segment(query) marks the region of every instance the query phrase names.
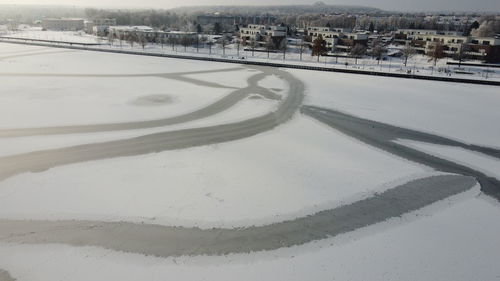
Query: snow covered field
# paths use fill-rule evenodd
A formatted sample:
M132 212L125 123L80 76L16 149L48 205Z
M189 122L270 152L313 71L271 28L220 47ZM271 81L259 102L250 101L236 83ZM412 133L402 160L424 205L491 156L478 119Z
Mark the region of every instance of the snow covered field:
M285 224L373 198L411 182L448 174L366 144L300 112L294 105L304 93L303 105L314 105L397 126L494 148L500 148L500 131L493 125L500 117L498 87L360 76L345 74L247 67L229 64L54 49L0 43L0 113L0 168L20 170L11 174L0 172L0 229L0 269L18 280L154 280L162 279L201 280L429 280L500 280L500 270L494 264L499 257L500 205L496 199L483 193L478 183L464 192L448 195L425 207L332 237L267 251L221 255L183 255L175 257L156 257L88 245L81 247L65 243L21 243L9 241L17 234L3 236L11 220L25 225L28 238L30 221L93 221L99 224L120 222L210 230L247 229ZM56 164L40 156L116 142L117 149L138 138L133 149L175 140L151 138L174 133L188 142L209 125L215 133L240 123L246 125L235 130L243 136L213 143L211 134L205 133L200 138L202 145L187 146L182 149L155 146L145 153L125 154L105 159L84 156L115 149L90 150L77 156L87 160ZM398 140L397 142L500 178L494 167L500 167L500 159L454 147ZM31 156L34 162L48 161L47 169L22 169ZM276 126L265 123L267 114L276 118ZM180 115L189 116L181 121L170 121ZM320 226L304 224L304 231ZM37 127L49 127L44 135ZM257 133L244 134L255 126Z

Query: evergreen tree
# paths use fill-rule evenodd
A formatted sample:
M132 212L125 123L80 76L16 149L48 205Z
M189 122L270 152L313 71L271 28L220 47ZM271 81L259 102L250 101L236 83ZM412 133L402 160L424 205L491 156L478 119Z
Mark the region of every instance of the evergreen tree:
M318 56L318 62L321 55L326 55L327 53L326 41L323 39L321 35L320 35L313 41L312 52L312 56Z
M375 26L374 28L374 23L372 22L371 21L368 29L370 32L374 32Z
M213 29L213 33L215 34L219 34L222 33L222 27L220 23L216 22L214 25Z

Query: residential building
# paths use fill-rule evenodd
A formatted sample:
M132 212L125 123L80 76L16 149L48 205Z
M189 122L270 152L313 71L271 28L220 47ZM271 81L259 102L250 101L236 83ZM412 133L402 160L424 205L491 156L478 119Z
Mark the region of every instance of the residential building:
M156 30L151 27L145 26L109 26L109 32L116 38L126 38L133 34L143 36L147 41L152 42L160 42L161 39L163 42L167 42L168 40L173 38L178 40L184 38L195 40L198 35L194 32L172 31L164 31Z
M83 19L73 18L47 18L42 20L42 26L43 30L65 31L74 31L83 30L84 28L84 21Z
M261 46L265 45L269 38L277 44L287 36L287 30L286 26L280 25L276 26L264 25L250 24L246 27L240 28L240 38L248 43L253 40L254 40Z
M140 35L145 34L149 32L153 32L155 30L151 27L147 26L111 26L108 28L108 32L114 36L116 38L126 38L130 36L131 34Z
M113 19L106 18L102 19L95 19L85 22L85 29L86 33L92 34L100 36L105 36L107 33L110 26L116 26L117 24L116 19Z
M227 26L231 25L248 24L271 24L276 20L276 16L266 15L258 16L236 15L222 15L215 13L216 14L201 15L197 17L197 23L202 25L206 25L218 23Z
M326 42L327 48L331 50L342 51L349 52L354 45L358 44L367 45L369 37L369 33L365 32L352 32L352 30L347 28L340 28L318 27L308 27L306 30L306 36L310 37L311 42L315 41L320 35Z
M231 16L227 16L215 14L213 15L201 15L197 17L197 23L202 24L200 25L205 25L218 23L224 25L234 25L238 23L239 23L239 17Z
M462 52L462 49L465 48L465 53L469 58L481 60L485 60L491 62L500 62L500 39L492 37L485 37L463 36L461 32L449 31L423 30L399 30L395 35L395 42L404 44L408 43L415 48L417 52L425 54L431 54L437 44L442 44L444 56L453 57Z

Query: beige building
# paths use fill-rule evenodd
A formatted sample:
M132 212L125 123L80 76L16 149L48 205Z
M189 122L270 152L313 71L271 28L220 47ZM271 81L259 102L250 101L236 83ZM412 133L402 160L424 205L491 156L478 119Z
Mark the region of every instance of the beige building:
M306 35L311 37L311 41L316 40L320 35L326 42L327 48L331 50L335 49L339 51L344 51L348 52L356 44L360 44L367 45L369 34L365 32L352 32L352 30L347 28L340 28L318 27L309 27L305 30L307 31Z
M258 44L263 45L269 37L273 40L278 41L286 37L286 31L287 31L285 26L276 26L262 25L250 24L246 27L240 28L240 38L245 41L249 42L254 39Z
M110 19L106 18L104 19L96 19L85 22L85 30L87 33L102 36L106 34L104 33L107 33L110 26L117 26L116 19Z
M500 38L490 37L485 37L463 36L461 32L449 31L423 30L405 29L401 29L395 33L396 42L405 44L408 42L419 52L425 54L431 54L437 44L441 44L443 47L443 53L447 56L452 57L462 52L462 48L466 48L464 53L471 58L495 62L500 60Z

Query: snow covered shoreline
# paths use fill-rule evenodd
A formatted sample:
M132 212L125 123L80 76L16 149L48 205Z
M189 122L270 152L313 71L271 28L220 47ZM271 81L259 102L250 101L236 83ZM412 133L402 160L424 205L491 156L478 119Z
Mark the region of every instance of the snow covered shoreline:
M392 72L390 65L389 68L376 66L366 67L363 65L336 64L319 63L311 62L274 60L244 57L239 57L235 55L231 55L215 56L193 52L189 53L173 52L174 53L165 52L164 49L132 50L128 50L107 45L101 45L97 47L91 46L74 46L79 43L69 44L63 43L59 44L28 42L21 40L0 38L0 42L8 43L71 49L93 51L116 53L135 55L154 56L181 59L187 59L229 63L257 65L298 69L356 74L399 78L464 83L491 85L500 86L500 76L495 75L496 71L486 76L480 74L475 76L455 74L453 76L447 70L444 74L433 69L428 71L417 71L416 68L408 67L403 68L393 67Z

